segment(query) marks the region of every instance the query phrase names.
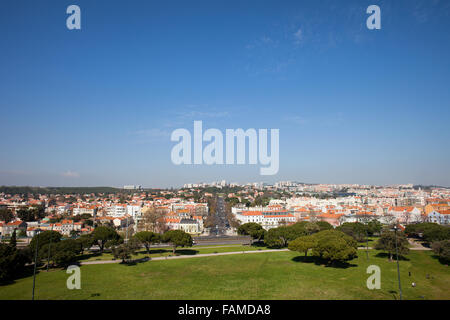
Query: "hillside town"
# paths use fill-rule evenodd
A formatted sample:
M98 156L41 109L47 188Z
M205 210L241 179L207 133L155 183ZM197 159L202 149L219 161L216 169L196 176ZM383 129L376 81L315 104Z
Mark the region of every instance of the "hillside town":
M37 229L56 231L67 237L75 237L82 234L90 234L97 225L107 225L128 235L144 230L163 232L167 230L181 230L195 236L206 236L211 234L211 230L217 227L215 220L210 218L215 212L215 198L219 194L225 199L227 215L226 234L234 235L239 225L251 222L260 224L265 230L302 221L325 221L336 227L348 222L360 222L376 220L383 224L397 223L403 226L414 223L429 222L445 225L450 224L450 189L439 187L425 187L409 185L381 186L313 184L306 184L287 181L278 182L272 185L261 183L244 184L221 182L188 184L179 189L163 190L144 189L140 186L127 186L110 193L39 193L39 189L34 189L33 193L0 193L0 233L2 237L10 237L15 229L21 237L33 238Z

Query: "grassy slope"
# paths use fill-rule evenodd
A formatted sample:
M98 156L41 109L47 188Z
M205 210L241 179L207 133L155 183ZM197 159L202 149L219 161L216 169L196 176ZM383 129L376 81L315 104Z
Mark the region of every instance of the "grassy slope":
M82 290L68 290L65 283L68 276L63 269L41 273L37 276L36 299L393 299L397 288L396 263L374 255L378 252L370 251L370 261L366 260L365 253L360 252L359 257L350 262L354 265L345 269L327 267L305 262L295 262L296 252L265 253L147 262L130 266L117 264L81 266ZM431 256L432 252L416 251L408 255L409 261L400 261L404 299L419 299L423 296L427 299L450 299L450 272L447 266L441 264ZM0 287L0 299L31 299L32 277L17 280L14 284ZM381 290L368 290L366 286L366 267L372 263L381 267ZM417 288L410 287L413 281L417 283ZM426 272L431 275L433 279L426 279ZM413 274L408 277L408 270Z

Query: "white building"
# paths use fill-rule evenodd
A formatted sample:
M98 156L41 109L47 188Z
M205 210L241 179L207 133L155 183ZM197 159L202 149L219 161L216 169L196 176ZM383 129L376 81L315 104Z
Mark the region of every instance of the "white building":
M280 226L283 223L295 223L296 221L295 216L285 211L255 211L244 211L238 212L234 215L238 221L243 224L252 222L260 224L266 230Z
M140 206L132 205L128 205L126 208L126 214L130 216L134 219L139 218L142 214L142 207Z
M127 205L123 204L124 205L117 205L111 206L107 208L107 215L113 217L122 217L126 215L127 211Z
M428 214L427 217L428 222L431 222L441 224L450 224L450 214L449 210L441 212L435 211L433 211Z

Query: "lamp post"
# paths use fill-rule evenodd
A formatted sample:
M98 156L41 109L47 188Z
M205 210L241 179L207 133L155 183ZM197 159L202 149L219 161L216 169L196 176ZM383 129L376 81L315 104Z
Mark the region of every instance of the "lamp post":
M368 233L367 228L365 232L366 232L366 256L367 260L369 260L369 256L368 249L369 245L368 247Z
M49 264L50 258L50 254L52 239L52 233L50 233L49 245L48 250L47 268L47 273L49 270ZM54 224L52 224L51 231L53 231L53 228Z
M34 261L34 265L33 280L32 298L32 300L34 300L35 286L36 273L37 265L37 261L39 242L39 234L41 230L38 228L35 230L36 234L36 244Z
M395 237L395 241L396 255L397 265L398 281L400 297L400 300L402 300L402 293L401 284L400 275L399 262L398 253L397 236L397 232L398 228L396 224L394 227Z
M128 220L129 222L128 218L128 214L127 216L126 223L126 236L125 243L129 242L128 241L128 226L129 228Z

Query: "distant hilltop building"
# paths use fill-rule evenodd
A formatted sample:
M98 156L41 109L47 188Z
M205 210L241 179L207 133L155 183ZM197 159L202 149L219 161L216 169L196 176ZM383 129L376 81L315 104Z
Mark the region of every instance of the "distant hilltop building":
M125 185L123 188L123 189L128 190L140 190L143 188L139 185Z

